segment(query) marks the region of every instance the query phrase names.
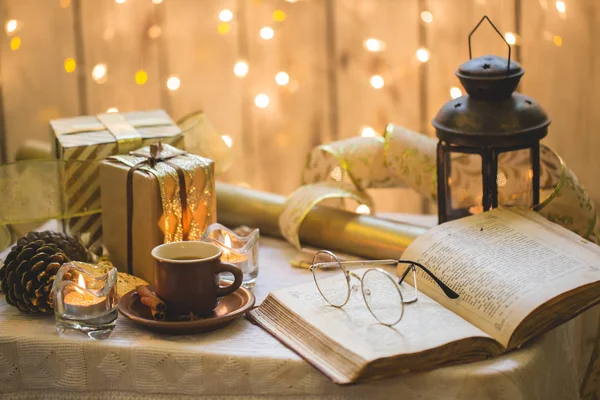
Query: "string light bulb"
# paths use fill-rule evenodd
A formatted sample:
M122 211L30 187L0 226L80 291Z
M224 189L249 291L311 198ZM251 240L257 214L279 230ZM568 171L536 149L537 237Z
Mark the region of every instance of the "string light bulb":
M167 81L167 88L172 91L173 91L177 90L180 86L181 83L179 78L177 76L173 75L169 77Z
M72 73L76 68L76 61L72 58L66 58L64 62L64 68L67 73Z
M222 22L218 25L217 29L218 33L222 35L226 35L230 30L230 24L226 22Z
M384 78L379 75L373 75L370 79L371 86L376 89L381 89L384 85Z
M233 71L236 76L241 78L246 76L248 74L249 70L249 66L247 62L243 60L241 60L235 63Z
M278 22L282 22L285 20L286 16L285 12L281 10L276 10L272 13L272 17L274 21Z
M220 21L225 22L230 22L233 18L233 13L228 9L224 9L220 11L219 16Z
M135 80L138 85L142 85L146 83L148 79L148 75L146 71L144 70L138 70L135 75Z
M122 4L125 3L126 0L116 0L114 1L118 4Z
M429 59L429 51L426 49L422 47L416 51L416 56L419 61L424 63L428 61Z
M288 84L290 79L288 74L286 72L282 71L281 71L276 74L275 79L276 83L281 86L284 86Z
M368 38L364 43L364 47L369 51L373 52L377 52L385 50L385 43L382 41L375 38Z
M225 143L227 147L231 148L233 143L233 141L231 137L227 135L222 135L221 137L222 139Z
M361 136L364 137L373 137L377 136L377 134L375 130L372 127L368 126L364 126L361 130Z
M370 209L367 205L363 204L360 204L356 209L356 213L361 214L367 215L370 214Z
M269 105L270 101L268 95L261 93L262 94L258 94L255 98L255 105L259 108L263 109L267 107Z
M117 113L120 111L117 108L113 107L110 108L105 112L110 113Z
M260 31L260 37L264 39L265 40L269 40L273 38L274 36L274 31L271 27L265 26L267 27L263 27Z
M95 65L92 70L92 77L96 82L100 84L105 82L107 78L107 68L106 64L102 63Z
M13 19L12 19L6 22L5 28L8 35L15 32L18 26L18 24L17 20Z
M433 16L431 12L429 11L422 11L421 14L421 18L423 22L427 23L431 23L433 20Z
M510 32L506 32L504 36L506 41L509 45L514 45L516 42L516 37L514 33Z
M561 47L562 45L562 38L560 36L556 35L553 38L553 42L557 47Z
M555 4L557 11L562 14L566 12L566 6L565 2L561 0L557 0Z
M454 99L458 98L462 96L462 92L460 88L456 87L451 87L450 92L450 96Z
M152 3L157 5L162 3L164 1L162 0L152 0Z
M21 45L21 38L18 36L16 36L12 38L10 42L10 46L11 50L15 51L19 49Z

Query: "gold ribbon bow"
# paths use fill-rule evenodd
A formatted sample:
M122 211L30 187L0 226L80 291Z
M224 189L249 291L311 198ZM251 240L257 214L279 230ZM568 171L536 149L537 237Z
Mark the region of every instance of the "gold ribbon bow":
M371 188L410 187L435 203L437 197L436 176L436 139L417 133L396 125L388 124L384 137L352 138L315 147L309 154L302 175L303 186L289 196L279 220L280 229L284 237L296 247L300 248L298 234L301 223L312 207L325 199L338 198L351 198L368 205L373 212L372 201L364 189ZM541 149L541 197L546 199L534 207L540 214L589 240L599 243L596 231L596 214L594 204L576 176L553 150L542 144ZM500 158L499 179L503 186L499 194L499 203L505 205L527 204L527 198L522 197L524 185L530 184L530 177L522 172L528 170L529 155L527 151L507 153ZM471 194L479 184L480 168L475 159L468 157L460 157L453 166L453 194L463 196L452 199L459 204L473 204L479 202Z

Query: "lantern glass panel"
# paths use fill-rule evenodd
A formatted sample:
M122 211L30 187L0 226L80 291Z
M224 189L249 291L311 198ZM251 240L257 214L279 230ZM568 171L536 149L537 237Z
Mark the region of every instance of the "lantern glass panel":
M462 210L461 216L467 215L479 212L482 207L482 160L481 155L452 152L450 156L451 162L450 177L448 183L449 195L451 210Z
M514 151L500 153L498 160L498 173L497 177L498 195L498 204L501 206L520 206L531 207L533 204L533 192L532 179L533 175L530 149L522 149Z

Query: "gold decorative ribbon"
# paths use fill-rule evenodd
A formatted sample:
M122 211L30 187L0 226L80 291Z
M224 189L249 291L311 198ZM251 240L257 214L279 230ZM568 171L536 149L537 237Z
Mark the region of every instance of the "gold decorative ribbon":
M388 124L384 137L352 138L315 147L309 154L302 175L303 186L290 196L279 219L280 230L285 238L296 247L300 248L298 234L301 223L312 207L325 199L340 198L351 198L369 206L372 212L372 201L364 190L370 188L409 187L433 201L437 201L436 172L436 150L437 140L396 125ZM557 154L547 146L541 145L541 197L546 199L533 208L547 218L588 239L597 242L595 207L589 196L574 174ZM531 183L528 150L501 154L499 161L499 201L501 205L521 205L530 204L526 189ZM480 159L471 156L457 154L453 161L452 183L453 203L462 206L481 203L476 191L481 188Z

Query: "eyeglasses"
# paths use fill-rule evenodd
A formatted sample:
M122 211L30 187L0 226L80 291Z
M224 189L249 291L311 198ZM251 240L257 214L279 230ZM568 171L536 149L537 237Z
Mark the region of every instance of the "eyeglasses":
M417 262L406 260L380 260L346 261L340 262L336 255L329 251L324 250L316 253L310 268L318 290L326 302L335 307L341 308L348 303L351 291L361 290L364 302L372 315L382 324L389 326L395 325L402 319L405 304L416 302L418 298L416 267L420 268L435 281L449 298L455 299L460 296L446 285L425 267ZM379 266L396 266L400 264L409 264L398 282L393 275L378 267L366 270L362 277L347 269L352 267ZM413 280L412 289L407 283L402 284L411 272ZM360 286L351 284L352 276L360 282ZM410 296L404 298L401 288L410 292ZM324 271L334 271L333 274Z

